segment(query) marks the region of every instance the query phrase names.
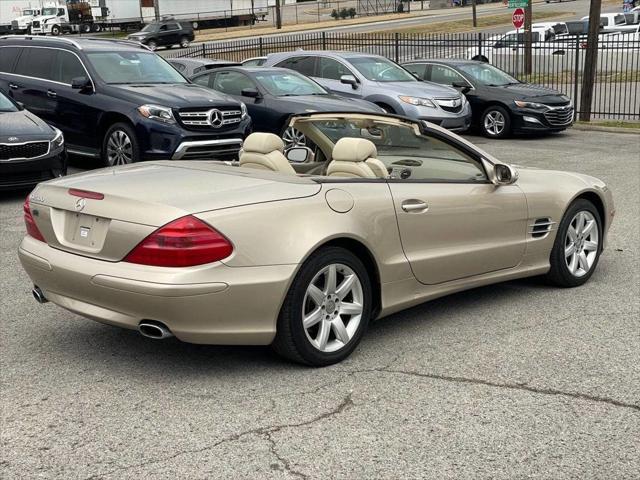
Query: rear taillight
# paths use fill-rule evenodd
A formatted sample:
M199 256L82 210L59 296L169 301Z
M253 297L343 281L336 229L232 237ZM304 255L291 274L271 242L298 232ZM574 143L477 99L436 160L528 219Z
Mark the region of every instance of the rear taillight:
M182 267L199 265L221 260L229 256L233 251L233 247L229 240L209 225L193 216L184 216L160 228L151 234L139 244L124 258L124 262L154 266L171 267Z
M32 215L30 207L29 197L27 197L25 201L23 206L24 218L27 234L32 237L40 241L45 242L45 240L43 236L39 230Z

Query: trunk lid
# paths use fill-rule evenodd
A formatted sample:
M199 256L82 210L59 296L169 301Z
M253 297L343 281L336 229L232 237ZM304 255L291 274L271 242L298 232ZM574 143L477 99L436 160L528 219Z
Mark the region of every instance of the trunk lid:
M119 261L142 240L159 227L185 215L251 204L305 197L317 194L322 187L310 179L221 165L217 162L166 162L147 163L99 170L70 176L40 184L29 197L35 222L49 245L69 252L110 261ZM70 189L99 193L105 197L97 200L82 193L71 194Z

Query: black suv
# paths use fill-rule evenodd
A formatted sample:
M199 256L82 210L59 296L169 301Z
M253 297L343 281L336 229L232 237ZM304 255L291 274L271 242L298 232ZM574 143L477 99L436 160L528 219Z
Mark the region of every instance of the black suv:
M0 90L8 94L15 102L20 102L33 113L63 131L69 154L100 158L106 166L145 160L170 159L230 159L236 157L244 138L251 132L251 122L244 104L228 96L191 83L163 59L143 46L126 41L86 38L10 37L0 37Z
M176 44L183 48L187 47L195 38L192 24L189 22L178 22L172 19L170 20L164 20L150 23L144 27L141 31L129 35L127 39L141 43L148 46L152 51L161 46L170 48Z

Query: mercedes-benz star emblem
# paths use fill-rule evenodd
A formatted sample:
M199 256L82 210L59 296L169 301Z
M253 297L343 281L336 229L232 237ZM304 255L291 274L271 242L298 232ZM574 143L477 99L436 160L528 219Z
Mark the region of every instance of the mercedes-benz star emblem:
M221 127L223 123L223 119L222 112L216 109L212 109L209 113L209 122L212 127L217 128Z
M85 198L80 198L76 201L75 206L76 211L80 211L83 210L86 204L86 202Z

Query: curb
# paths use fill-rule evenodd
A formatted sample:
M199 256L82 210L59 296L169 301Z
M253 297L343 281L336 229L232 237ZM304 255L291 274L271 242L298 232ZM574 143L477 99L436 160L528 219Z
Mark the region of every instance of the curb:
M595 125L574 124L571 128L575 130L588 131L606 132L610 133L633 134L640 135L640 129L619 127L611 127Z

